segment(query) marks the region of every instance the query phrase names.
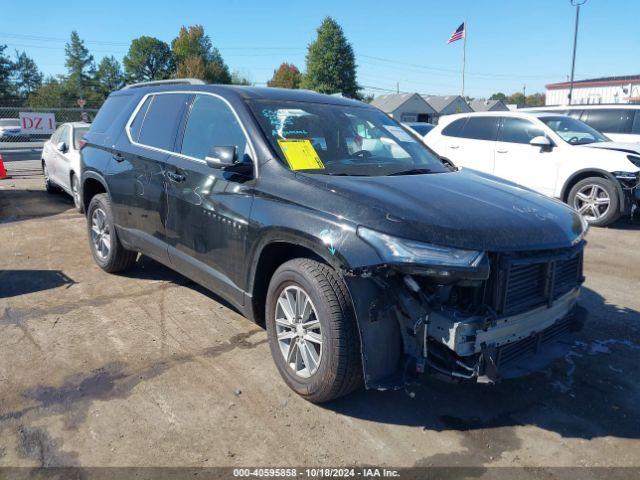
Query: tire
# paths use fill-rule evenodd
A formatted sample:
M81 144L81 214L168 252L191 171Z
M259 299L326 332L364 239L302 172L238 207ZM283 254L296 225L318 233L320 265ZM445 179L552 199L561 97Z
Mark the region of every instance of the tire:
M82 202L80 198L79 187L79 180L78 176L73 173L72 172L70 180L70 185L75 208L79 213L83 213L84 208L83 207Z
M266 325L272 355L280 374L289 387L304 398L314 403L320 403L332 400L352 392L362 386L362 367L360 353L360 343L354 314L345 284L338 274L329 266L308 258L298 258L285 263L278 268L271 279L266 298ZM311 314L301 316L308 321L305 325L318 324L320 329L310 327L306 330L302 326L303 319L296 316L295 321L299 326L284 326L289 323L279 302L280 296L297 295L299 290L310 299ZM295 340L294 352L288 361L285 357L287 339L279 340L278 335L288 332L298 337L289 340L289 352ZM314 372L306 366L305 361L314 366L308 349L306 358L301 348L313 348L319 361ZM321 337L321 346L315 342ZM276 315L280 319L276 325ZM301 371L295 371L300 365Z
M128 269L134 265L137 257L137 252L125 249L118 238L114 225L113 215L110 200L108 194L96 194L92 199L88 208L87 217L87 225L89 244L93 258L100 268L107 272L112 273L124 271Z
M44 160L42 160L42 165L43 173L44 177L45 189L47 193L57 193L59 190L57 186L52 182L48 173L48 169Z
M607 179L599 177L590 177L577 182L570 191L568 197L568 203L586 218L590 225L601 227L606 226L616 221L621 215L619 208L619 199L617 190L613 182Z

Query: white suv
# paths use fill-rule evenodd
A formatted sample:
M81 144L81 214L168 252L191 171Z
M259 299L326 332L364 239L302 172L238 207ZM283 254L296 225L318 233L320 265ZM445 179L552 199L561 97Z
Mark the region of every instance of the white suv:
M539 107L527 109L525 111L545 112L559 114L564 114L580 120L597 130L603 133L612 140L618 142L640 142L640 105L628 104L624 104L604 105L580 105Z
M620 151L614 143L592 128L578 120L567 116L546 113L504 112L484 112L452 115L441 118L440 124L426 135L424 142L439 155L458 165L488 173L514 182L568 203L581 213L592 224L598 226L608 225L624 214L633 213L640 202L640 155L627 151Z

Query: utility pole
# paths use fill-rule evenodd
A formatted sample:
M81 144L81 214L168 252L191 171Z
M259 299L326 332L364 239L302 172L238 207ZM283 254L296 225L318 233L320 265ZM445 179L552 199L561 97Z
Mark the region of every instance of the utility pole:
M576 7L576 12L574 32L573 52L572 57L572 62L570 82L570 87L568 97L568 102L570 106L572 103L572 98L574 81L575 63L577 43L578 27L579 21L580 7L585 4L587 0L570 0L571 5Z
M467 20L465 17L464 26L463 51L463 55L462 78L462 90L461 95L464 100L465 98L464 94L465 88L465 79L466 57L466 46L468 30L467 25Z
M399 93L399 82L396 82L396 91L398 95Z
M524 84L523 87L523 103L526 108L526 84Z

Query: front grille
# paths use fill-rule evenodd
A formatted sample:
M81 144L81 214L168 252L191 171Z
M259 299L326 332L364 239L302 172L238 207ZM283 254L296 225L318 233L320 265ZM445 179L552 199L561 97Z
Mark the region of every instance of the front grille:
M496 365L499 367L528 354L537 353L540 346L551 341L555 338L571 330L571 317L567 316L551 326L535 335L530 336L519 341L508 344L498 348Z
M492 306L499 315L512 315L524 312L543 305L551 306L553 301L577 287L583 281L582 272L582 259L583 245L570 249L551 252L508 254L495 255L492 262L492 274L489 283L492 287Z

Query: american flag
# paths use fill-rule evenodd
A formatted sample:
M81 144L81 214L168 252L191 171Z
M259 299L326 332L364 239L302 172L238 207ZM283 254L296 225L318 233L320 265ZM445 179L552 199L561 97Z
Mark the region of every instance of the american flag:
M452 43L465 37L465 23L463 22L455 31L451 36L449 39L447 43L448 44Z

